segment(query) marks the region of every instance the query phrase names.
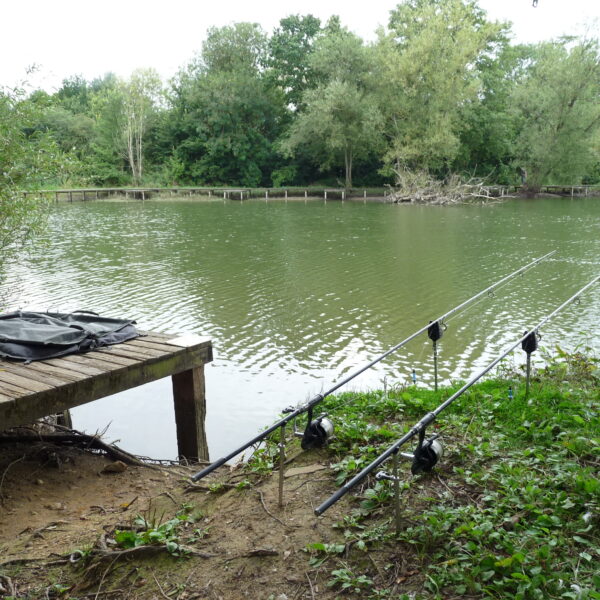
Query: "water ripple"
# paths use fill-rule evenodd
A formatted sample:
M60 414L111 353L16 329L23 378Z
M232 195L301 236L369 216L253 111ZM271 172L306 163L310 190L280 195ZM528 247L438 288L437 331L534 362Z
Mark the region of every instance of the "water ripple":
M328 203L228 202L99 202L57 206L52 216L47 247L8 269L8 289L14 290L10 308L71 310L90 309L102 314L135 318L141 328L174 333L193 331L212 337L216 360L207 369L209 443L214 456L220 454L270 421L278 411L326 388L387 350L412 332L520 266L555 248L557 255L449 320L448 329L440 343L440 377L445 381L467 378L599 272L600 256L600 206L595 199L575 203L543 199L534 205L517 201L491 207L460 207L452 208ZM93 431L112 419L119 437L135 451L149 455L174 456L173 407L163 399L171 394L169 383L162 382L154 392L134 391L75 410L80 422ZM433 383L431 342L423 335L355 380L348 388L378 387L385 376L388 383L408 381L414 368L422 385ZM544 328L544 345L574 347L581 342L598 348L597 324L600 307L598 289ZM150 398L158 399L142 429L157 432L138 441L125 424L142 415L128 413Z

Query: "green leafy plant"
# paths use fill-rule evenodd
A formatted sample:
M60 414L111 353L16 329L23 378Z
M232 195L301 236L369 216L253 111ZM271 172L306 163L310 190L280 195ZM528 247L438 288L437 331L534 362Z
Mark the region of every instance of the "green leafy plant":
M373 584L373 580L365 575L357 575L346 565L342 568L336 569L331 572L331 578L327 584L330 587L336 587L343 591L360 593L370 588Z
M306 546L305 551L309 552L312 555L309 561L310 565L314 567L318 567L320 566L331 557L342 554L346 548L346 544L326 543L320 543L311 543Z
M132 548L147 545L164 545L167 551L174 555L180 555L186 553L182 547L180 539L184 529L187 525L195 523L197 517L190 513L192 505L184 505L184 507L174 518L164 521L162 514L159 518L155 513L148 517L139 515L134 519L132 529L120 530L115 530L114 537L116 544L122 548ZM205 537L206 532L196 528L192 537L195 540Z

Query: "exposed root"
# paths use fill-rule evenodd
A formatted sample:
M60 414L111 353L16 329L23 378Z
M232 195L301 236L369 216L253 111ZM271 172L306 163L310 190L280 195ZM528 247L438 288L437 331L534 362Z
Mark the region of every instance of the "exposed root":
M73 446L85 449L89 449L100 450L115 460L119 460L126 464L134 466L140 466L152 469L159 469L158 466L145 463L133 455L121 449L114 445L106 443L100 439L99 435L90 435L72 430L67 431L69 432L44 434L26 435L12 434L0 435L0 444L7 443L30 443L34 441L38 441L60 445Z

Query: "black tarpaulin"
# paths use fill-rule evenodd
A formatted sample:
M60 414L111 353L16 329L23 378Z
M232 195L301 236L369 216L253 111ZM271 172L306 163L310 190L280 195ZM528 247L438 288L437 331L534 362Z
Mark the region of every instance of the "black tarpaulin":
M70 313L40 313L19 311L0 315L0 357L28 361L40 360L89 351L99 347L124 342L140 335L134 327L135 321L103 317L94 313L85 311Z

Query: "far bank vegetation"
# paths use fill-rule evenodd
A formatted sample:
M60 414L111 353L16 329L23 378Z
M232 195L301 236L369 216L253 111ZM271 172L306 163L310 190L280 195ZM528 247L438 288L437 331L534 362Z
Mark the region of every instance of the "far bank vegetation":
M483 199L487 193L479 184L508 186L524 183L532 190L549 184L572 185L600 183L600 55L598 39L589 35L526 45L511 44L511 23L492 21L476 0L407 0L397 5L373 42L366 42L346 28L338 16L324 22L311 15L289 15L271 33L247 21L209 29L197 54L166 82L152 69L135 70L128 79L110 73L89 81L74 73L53 93L8 81L0 82L0 130L6 142L0 150L3 165L15 165L1 189L47 187L194 186L278 187L311 185L352 188L391 186L399 200L454 202L459 198Z

